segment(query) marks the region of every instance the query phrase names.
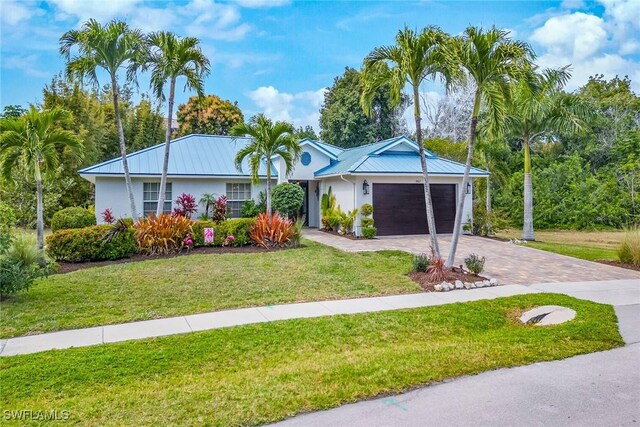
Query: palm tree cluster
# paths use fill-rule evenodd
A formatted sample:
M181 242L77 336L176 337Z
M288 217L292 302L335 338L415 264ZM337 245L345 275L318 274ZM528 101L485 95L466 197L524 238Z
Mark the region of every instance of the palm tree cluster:
M74 77L94 85L98 85L98 69L106 71L110 79L115 114L119 135L120 150L132 217L138 218L128 165L126 145L119 108L119 76L124 69L124 83L137 83L137 72L151 71L150 84L154 94L160 101L165 101L164 88L169 84L168 117L171 121L175 96L175 87L178 77L186 77L185 89L195 90L202 97L204 86L204 78L210 73L210 63L202 51L198 39L191 37L181 38L170 32L156 32L146 35L139 30L130 28L125 21L113 20L104 25L91 18L78 30L69 30L60 39L60 53L66 58L66 73L69 78ZM167 126L157 215L163 212L170 148L171 126Z
M370 112L372 97L378 88L385 84L389 85L393 101L398 103L406 85L412 92L417 143L420 153L424 187L426 215L432 250L437 258L440 254L429 185L428 164L425 157L421 121L421 103L420 85L427 80L440 80L448 92L462 85L471 84L475 91L467 141L467 154L461 188L466 188L475 149L476 140L480 133L484 141L501 140L515 135L521 137L525 156L525 225L522 236L531 240L533 236L529 145L534 138L544 138L548 132L555 130L580 131L586 111L578 106L575 97L568 95L561 97L551 95L559 94L569 76L568 69L539 71L534 62L535 54L528 44L510 38L508 32L493 27L487 30L469 26L460 36L450 36L438 27L430 26L420 31L412 30L406 27L398 32L394 45L375 48L365 59L363 65L365 88L361 100L364 110ZM462 225L462 215L466 198L464 194L459 194L451 246L446 262L447 268L453 266Z

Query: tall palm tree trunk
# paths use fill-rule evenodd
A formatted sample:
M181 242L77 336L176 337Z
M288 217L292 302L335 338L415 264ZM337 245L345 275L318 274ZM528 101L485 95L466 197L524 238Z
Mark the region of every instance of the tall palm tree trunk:
M170 151L171 127L173 107L174 103L175 89L176 78L172 78L170 82L170 92L168 102L168 113L164 152L162 173L158 198L158 204L156 214L158 216L163 213L164 209L165 196L168 170L168 166Z
M37 222L36 228L37 238L38 262L41 267L45 267L46 263L44 255L44 229L43 206L43 193L42 176L39 164L36 163L35 167L36 189L37 194L36 195L37 204L36 208Z
M490 176L487 176L486 181L486 193L485 206L487 214L490 214L492 210L491 195L491 183Z
M415 83L413 86L414 108L414 115L416 127L416 138L418 145L423 177L425 204L426 208L427 222L431 242L431 246L435 256L440 257L440 252L437 238L435 221L429 182L428 170L422 136L421 121L421 114L419 100L419 87Z
M114 110L118 129L120 149L123 163L123 168L125 176L125 182L129 199L132 217L134 221L137 221L138 217L129 170L127 156L124 133L119 108L119 91L115 75L111 76Z
M267 157L267 170L266 193L266 212L269 217L271 217L272 213L271 198L271 178L270 159L271 158Z
M525 137L523 144L524 156L524 217L522 238L525 240L531 241L535 240L533 222L533 194L531 168L531 161L529 141L528 137Z
M453 266L454 262L462 226L462 217L466 196L466 188L469 181L469 176L471 164L474 152L476 131L480 107L481 95L479 90L477 90L475 96L474 106L470 126L469 134L468 153L465 165L465 169L459 193L451 245L448 257L445 265L449 268Z

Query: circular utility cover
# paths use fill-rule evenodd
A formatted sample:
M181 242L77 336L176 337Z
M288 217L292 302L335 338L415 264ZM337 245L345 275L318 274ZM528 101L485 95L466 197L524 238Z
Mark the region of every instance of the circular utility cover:
M304 166L308 166L311 162L311 154L308 152L304 152L301 157L301 162Z
M550 305L546 306L540 306L523 313L520 319L521 322L527 324L534 324L538 326L554 325L566 322L574 319L576 315L575 310L560 306Z

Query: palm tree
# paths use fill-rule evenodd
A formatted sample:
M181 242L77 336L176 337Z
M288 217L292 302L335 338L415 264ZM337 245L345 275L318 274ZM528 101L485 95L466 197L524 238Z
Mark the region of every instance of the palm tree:
M557 69L547 69L539 73L532 73L533 85L522 82L512 87L512 99L505 124L506 124L506 137L521 140L524 154L524 219L522 236L523 240L535 240L533 221L533 190L531 168L531 146L537 142L552 139L552 132L569 133L581 133L585 128L584 120L588 118L589 110L583 103L580 97L562 92L563 88L571 76L568 66Z
M146 48L145 36L138 30L130 29L126 23L122 21L113 20L103 26L94 19L90 19L82 25L81 30L71 30L65 33L60 39L60 52L66 59L66 68L65 72L68 78L76 77L81 80L86 80L93 85L98 86L98 69L104 69L108 74L110 78L114 109L125 178L132 216L134 220L138 218L128 165L125 139L119 106L119 93L118 74L121 68L126 68L126 82L136 82L136 73L141 64ZM75 47L79 53L73 57L72 52Z
M59 165L59 150L63 149L76 156L82 156L83 145L72 132L58 128L57 124L69 118L70 114L58 108L40 112L33 105L23 116L11 119L0 120L0 172L5 179L11 179L12 172L19 169L23 170L36 181L37 244L39 255L39 260L41 267L45 265L43 249L44 245L43 188L43 175L55 173Z
M212 193L207 193L203 194L199 201L199 204L201 204L205 206L205 214L208 219L209 215L209 211L212 206L216 203L216 195Z
M289 176L301 154L302 149L296 136L294 127L290 123L279 121L274 123L263 114L257 114L247 123L241 123L235 126L230 130L230 134L237 137L244 136L249 136L252 140L236 154L235 161L237 169L242 172L242 163L246 157L251 169L252 180L254 184L259 184L259 170L262 162L266 161L266 212L270 217L272 212L271 203L271 159L275 156L280 156L286 167L285 173Z
M203 78L210 72L210 65L209 61L202 52L197 38L191 37L180 38L170 32L156 32L149 35L150 53L144 68L151 67L151 76L150 83L156 97L164 101L164 86L168 81L169 87L168 112L167 116L170 123L173 112L176 80L183 75L186 79L185 89L195 90L201 98L203 94L204 83ZM163 211L170 149L171 126L167 126L165 140L165 144L162 173L156 214L160 215Z
M507 106L510 99L510 85L515 81L525 79L529 74L534 53L527 43L509 39L507 31L499 30L494 27L486 31L475 27L468 27L461 36L455 38L451 41L449 51L453 53L454 60L465 78L471 79L476 88L474 96L474 101L469 131L468 150L464 173L461 188L465 189L469 181L471 162L473 158L478 120L482 103L486 104L486 116L489 121L489 127L497 133L502 126L507 112ZM466 196L460 193L457 207L451 245L446 264L448 268L453 266L461 229L462 217Z
M395 45L375 48L364 60L363 75L363 83L364 87L361 99L361 103L365 111L370 114L376 90L387 83L390 88L391 102L396 106L400 104L404 87L408 83L412 89L415 122L416 128L416 141L418 145L423 177L426 215L431 242L431 246L436 256L440 255L430 189L428 171L424 148L421 124L421 113L419 87L422 82L428 79L433 79L439 76L449 83L451 76L446 55L442 48L448 37L439 27L429 26L419 32L412 30L407 27L397 33Z

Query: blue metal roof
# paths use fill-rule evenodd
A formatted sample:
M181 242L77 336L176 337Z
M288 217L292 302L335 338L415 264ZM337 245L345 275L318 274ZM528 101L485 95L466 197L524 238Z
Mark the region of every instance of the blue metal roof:
M235 154L248 143L249 138L195 134L172 140L168 169L168 176L199 176L229 176L248 177L251 173L246 158L242 166L242 172L238 171L235 165ZM131 175L161 175L164 152L164 143L126 155ZM79 174L96 175L124 175L121 157L79 170ZM259 176L266 176L266 161L263 161L259 172ZM271 175L277 178L277 170L271 163Z
M422 173L420 158L417 149L417 144L405 136L401 136L349 149L343 150L338 156L337 161L315 173L316 177L345 174L418 174ZM427 162L428 171L430 175L463 175L465 166L463 164L439 157L429 150L425 150L425 155ZM476 168L471 168L470 175L476 177L490 175L487 171ZM400 143L406 146L404 151L394 150Z

